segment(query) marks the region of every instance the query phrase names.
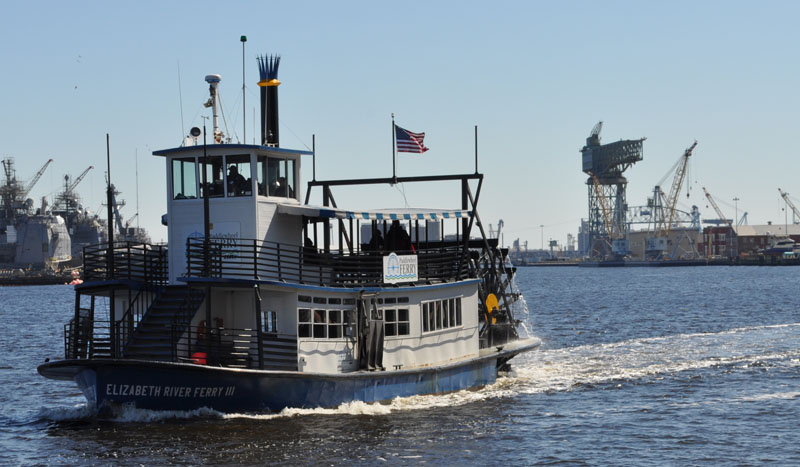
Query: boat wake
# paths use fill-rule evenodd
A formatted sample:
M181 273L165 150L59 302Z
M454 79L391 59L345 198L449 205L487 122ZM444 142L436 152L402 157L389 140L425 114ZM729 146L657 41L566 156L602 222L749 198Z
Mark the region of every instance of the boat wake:
M689 371L713 368L750 368L764 366L800 367L800 323L732 329L716 333L685 334L653 338L643 338L613 343L583 346L535 352L516 358L515 372L486 390L496 397L520 394L548 393L649 378L663 378Z
M536 351L519 356L513 362L513 370L493 384L477 390L465 390L447 394L404 397L381 403L349 402L335 408L288 408L273 414L227 414L209 409L186 411L154 411L124 407L116 411L109 419L118 422L141 423L185 419L236 419L269 420L302 416L358 415L380 416L398 412L457 406L493 399L543 393L547 394L641 381L649 378L662 379L690 371L718 368L729 370L779 366L786 368L800 368L800 323L776 325L740 328L713 333L699 333L635 339L619 342ZM41 409L40 418L52 421L63 421L96 417L85 404L71 408ZM742 400L785 399L800 398L798 391L748 396Z

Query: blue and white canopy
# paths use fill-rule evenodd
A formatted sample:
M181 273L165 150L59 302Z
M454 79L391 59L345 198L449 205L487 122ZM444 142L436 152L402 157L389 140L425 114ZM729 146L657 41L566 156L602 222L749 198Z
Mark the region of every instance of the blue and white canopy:
M410 208L384 209L365 211L351 211L329 207L302 205L283 203L278 205L278 212L290 215L300 215L309 217L366 220L435 220L468 218L472 215L472 211L466 210L453 210L426 208Z

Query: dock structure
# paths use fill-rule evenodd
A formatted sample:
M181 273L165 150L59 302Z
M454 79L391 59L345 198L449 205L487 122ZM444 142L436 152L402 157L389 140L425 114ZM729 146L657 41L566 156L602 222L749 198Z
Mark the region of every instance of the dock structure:
M593 129L586 141L586 145L581 149L582 159L582 169L587 175L589 218L589 243L590 257L594 260L621 258L628 254L626 213L627 209L626 194L627 179L623 175L624 171L643 158L642 146L645 138L634 140L622 140L604 145L600 144L600 133L603 122L599 122Z

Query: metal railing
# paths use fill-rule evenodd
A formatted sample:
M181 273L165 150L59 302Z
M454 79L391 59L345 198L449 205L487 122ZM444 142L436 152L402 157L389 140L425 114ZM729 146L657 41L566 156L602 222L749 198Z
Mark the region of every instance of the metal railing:
M325 253L313 248L256 240L246 240L208 241L208 260L205 256L205 241L201 238L187 238L187 277L238 278L272 280L330 286L375 286L383 284L383 253L370 251L349 254ZM451 246L417 251L396 251L398 255L416 255L418 264L418 282L423 283L431 281L439 282L452 281L467 278L470 274L463 247Z
M109 243L104 243L83 247L84 281L129 280L158 285L166 285L168 278L168 264L167 247L163 245L152 245L144 243L130 242L114 242L112 246L113 266L113 271L109 271L108 263Z
M111 358L110 322L105 321L92 320L86 316L80 316L79 322L76 325L75 318L71 319L69 323L64 326L65 358L74 359Z
M121 350L123 355L125 347L130 343L131 339L146 313L152 304L158 299L161 289L147 284L143 289L139 290L131 301L121 318L114 323L115 329L115 340L114 347ZM146 298L150 298L149 302Z
M261 342L259 347L259 331L252 329L238 329L215 327L180 326L174 325L170 336L173 361L203 365L257 369L270 369L297 370L297 336L270 333L261 333Z

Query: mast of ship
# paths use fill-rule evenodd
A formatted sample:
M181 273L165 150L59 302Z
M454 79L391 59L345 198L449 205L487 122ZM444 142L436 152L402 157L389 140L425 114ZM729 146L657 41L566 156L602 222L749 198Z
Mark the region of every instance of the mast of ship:
M107 257L107 269L106 280L112 280L114 275L114 257L113 250L114 240L113 217L113 211L112 202L113 194L111 182L110 159L110 137L107 132L107 171L108 175L107 180L107 212L109 229L108 230L108 248L106 249ZM111 343L111 357L116 358L116 340L115 317L115 292L113 286L109 292L109 320L110 322L109 331Z

